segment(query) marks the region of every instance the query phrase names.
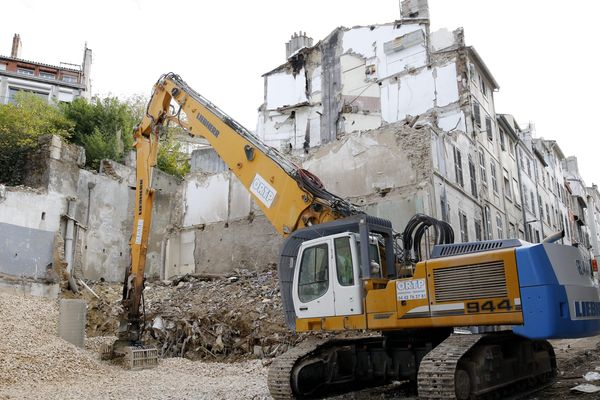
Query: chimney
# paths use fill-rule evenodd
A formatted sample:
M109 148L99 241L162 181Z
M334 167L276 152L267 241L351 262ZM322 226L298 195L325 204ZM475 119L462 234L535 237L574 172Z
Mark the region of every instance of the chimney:
M429 19L428 0L401 0L400 3L401 19L411 19L415 18L422 19Z
M22 43L19 34L15 34L13 38L13 40L11 52L11 57L14 58L21 58L21 53Z
M92 54L92 50L87 47L87 41L84 47L84 55L82 64L82 68L83 78L85 86L85 90L83 94L83 97L89 100L91 99L91 90L92 92L91 83L91 76Z
M288 59L291 55L295 53L300 49L307 47L311 47L313 44L313 39L307 36L306 32L301 31L298 33L294 33L291 38L286 44L286 59Z

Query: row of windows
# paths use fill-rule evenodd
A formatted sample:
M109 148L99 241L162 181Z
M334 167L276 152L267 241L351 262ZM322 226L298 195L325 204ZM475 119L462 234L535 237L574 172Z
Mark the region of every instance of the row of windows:
M464 243L469 241L468 224L468 218L465 212L459 211L458 214L460 233L460 241ZM484 217L486 224L486 240L493 240L492 218L492 214L489 206L484 206ZM504 238L504 224L502 215L498 210L495 217L497 239L501 239ZM473 224L475 235L474 241L480 241L483 239L482 230L482 224L480 219L474 219ZM443 198L441 198L442 215L448 215L449 207L445 202ZM514 224L510 224L510 230L509 235L516 235L515 227ZM443 218L446 222L450 222L447 218Z
M464 183L462 157L461 151L454 145L453 149L455 172L455 182L462 188L464 188ZM503 169L503 182L504 194L509 200L513 201L513 190L514 188L514 200L519 204L517 197L517 190L518 186L517 181L513 179L513 189L512 190L509 175L507 170ZM468 158L470 185L470 192L473 197L478 198L476 167L470 155ZM491 183L494 193L499 193L499 189L497 163L493 160L490 161L490 171ZM484 185L488 185L486 163L484 151L482 149L478 152L480 175Z
M38 76L43 79L56 80L57 78L57 74L52 72L44 71L40 71ZM61 81L69 83L78 83L78 77L73 75L63 74L60 78ZM31 76L35 76L35 70L29 68L17 67L17 73L23 75Z
M526 171L527 175L533 179L534 179L534 174L537 182L541 182L543 188L548 189L558 197L559 197L562 202L566 204L568 200L567 199L566 190L555 177L550 175L550 172L545 169L545 167L536 171L533 160L521 150L519 152L520 163L523 170Z
M468 224L468 218L465 212L459 211L458 216L460 232L460 241L464 243L469 241ZM490 240L494 239L492 223L492 213L489 206L484 206L484 217L486 224L485 240ZM532 242L541 242L540 231L532 226L535 221L528 221L527 225L527 229L525 233L525 239ZM505 229L504 219L502 213L498 211L495 213L496 233L496 239L501 239L505 238ZM564 229L567 237L571 236L569 227L566 217L562 213L556 212L556 221L557 228ZM474 219L473 224L475 235L474 241L479 241L483 239L482 234L482 224L480 219ZM515 224L509 222L508 227L507 238L517 238L517 230ZM442 215L448 215L450 205L446 205L443 199L441 199ZM585 243L585 235L583 232L580 236ZM523 238L523 231L519 230L519 237ZM446 217L442 217L448 222L450 222Z

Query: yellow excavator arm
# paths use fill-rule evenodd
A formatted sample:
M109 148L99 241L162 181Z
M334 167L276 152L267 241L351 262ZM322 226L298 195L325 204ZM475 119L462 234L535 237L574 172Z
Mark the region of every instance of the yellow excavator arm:
M317 177L287 161L278 151L266 145L255 136L209 101L189 87L178 75L170 73L161 77L156 83L144 117L134 131L134 147L136 151L136 202L131 241L131 267L126 275L123 290L124 317L120 329L121 344L140 342L141 334L140 308L142 297L145 264L151 221L154 190L151 185L153 168L156 164L161 131L167 123L172 122L182 127L191 135L205 138L249 192L277 232L285 237L301 228L334 220L356 213L354 205L326 191ZM174 112L173 104L179 108Z

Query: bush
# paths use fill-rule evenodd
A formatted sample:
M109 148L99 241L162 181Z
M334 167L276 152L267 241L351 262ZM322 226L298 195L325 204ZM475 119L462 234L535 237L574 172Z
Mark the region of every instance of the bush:
M74 123L65 116L58 107L49 104L43 99L34 94L25 92L20 92L15 95L15 103L0 105L0 182L12 185L22 184L27 154L36 147L39 137L45 135L57 135L67 139L74 133Z

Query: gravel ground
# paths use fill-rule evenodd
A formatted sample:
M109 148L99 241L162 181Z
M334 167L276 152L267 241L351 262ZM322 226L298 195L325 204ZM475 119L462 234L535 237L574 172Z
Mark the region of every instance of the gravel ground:
M115 338L105 337L90 338L86 342L86 349L80 349L56 337L58 314L58 301L0 294L0 377L0 399L142 399L269 399L266 383L267 370L259 359L238 363L213 363L195 362L181 358L162 359L157 369L138 371L128 371L119 366L100 361L97 351L102 343L110 342Z

